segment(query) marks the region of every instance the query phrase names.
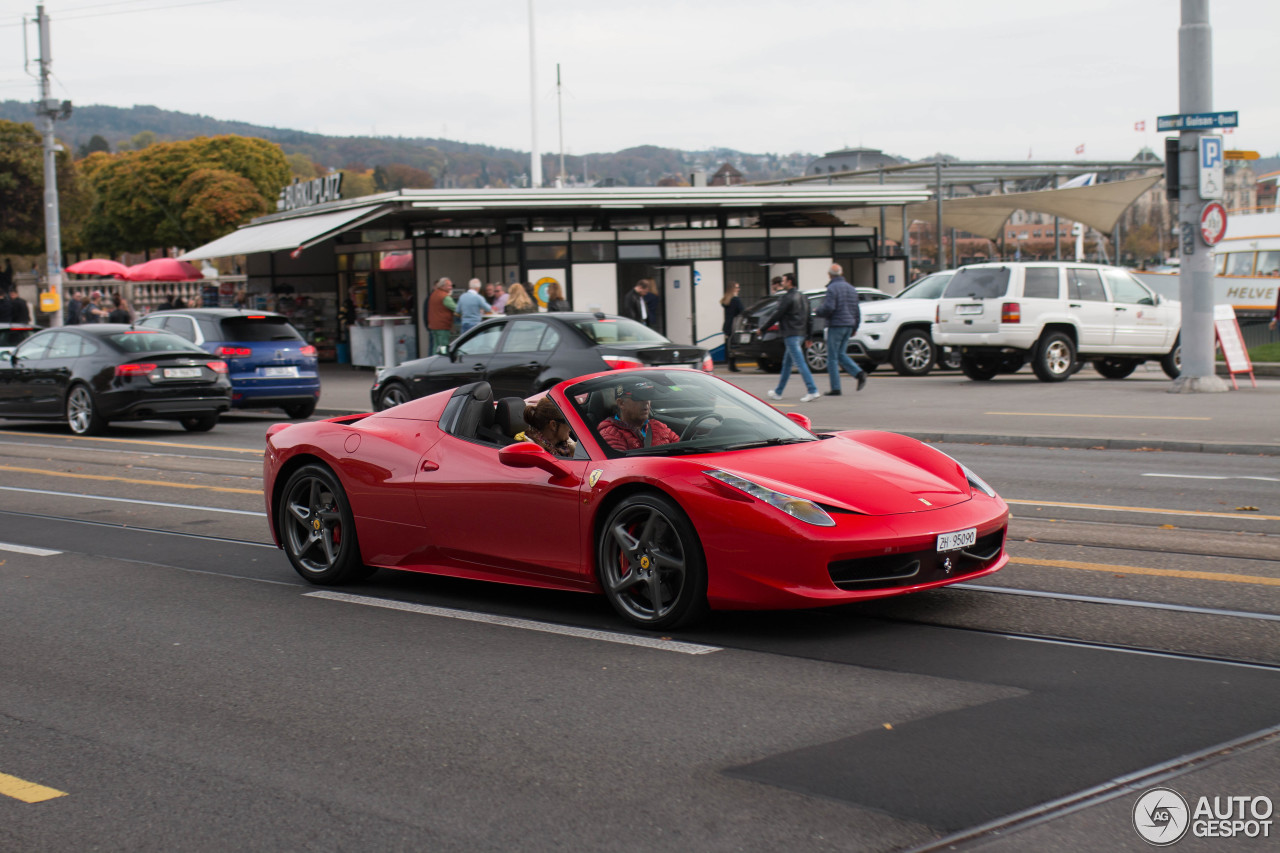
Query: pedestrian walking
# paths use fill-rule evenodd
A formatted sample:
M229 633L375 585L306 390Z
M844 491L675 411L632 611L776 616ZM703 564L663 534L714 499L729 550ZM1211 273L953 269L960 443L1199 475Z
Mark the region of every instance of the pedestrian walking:
M802 344L808 336L809 324L808 299L796 288L796 281L793 274L786 274L783 278L783 289L776 321L784 341L785 347L778 387L766 393L771 400L781 400L793 366L797 366L808 392L799 399L802 403L818 399L820 394L802 352Z
M734 321L743 310L743 305L739 296L740 288L740 283L731 281L721 300L724 316L723 329L725 352L728 369L732 372L740 372L736 364L730 347Z
M490 313L490 306L481 294L481 283L479 279L473 278L468 282L468 289L457 301L457 312L460 318L460 332L464 334L479 323L486 314Z
M827 396L841 396L840 370L842 366L856 381L856 390L861 391L866 384L867 375L847 353L848 342L860 323L859 297L856 289L844 279L842 266L833 263L828 270L829 280L825 296L816 313L827 320L826 332L828 367L831 389L827 392Z
M429 338L430 354L439 354L447 348L454 320L456 302L452 297L452 281L446 277L441 277L436 283L424 306L424 315L426 319Z

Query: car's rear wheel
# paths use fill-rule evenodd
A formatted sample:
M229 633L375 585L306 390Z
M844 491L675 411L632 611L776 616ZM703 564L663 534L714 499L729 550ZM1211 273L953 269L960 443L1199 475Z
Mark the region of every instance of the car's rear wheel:
M1064 381L1074 372L1076 353L1074 344L1069 336L1060 332L1051 332L1042 338L1035 350L1032 360L1033 369L1038 379L1048 382Z
M826 341L822 339L813 339L805 349L804 356L809 369L814 372L822 372L827 370L828 362L828 350Z
M1162 368L1168 377L1172 379L1178 378L1181 374L1181 367L1182 363L1181 354L1180 334L1169 353L1162 358L1160 362Z
M923 376L930 372L933 366L935 355L935 347L928 332L921 329L908 329L899 333L892 346L891 357L894 368L901 376Z
M394 407L408 401L410 397L409 391L403 383L396 381L390 381L379 392L377 400L377 407L379 411Z
M339 584L367 577L374 570L362 565L351 508L341 484L328 468L318 464L310 464L299 468L289 477L276 510L277 528L287 556L297 572L309 582L325 585Z
M960 361L960 368L966 377L978 381L986 381L992 379L998 372L998 363L995 359L961 356Z
M219 422L219 413L214 412L203 415L183 417L179 421L185 430L193 432L205 432L210 430Z
M1108 379L1123 379L1132 374L1137 367L1139 362L1133 359L1113 358L1095 359L1092 364L1099 374Z
M704 556L693 526L679 506L667 497L653 493L639 493L625 498L612 510L600 531L597 549L598 577L607 598L618 613L634 625L651 630L665 630L692 622L705 613L707 580Z
M309 401L291 404L284 407L284 411L289 418L294 420L303 419L311 416L314 412L316 408L316 401Z
M76 384L70 390L66 403L66 418L71 431L78 435L92 435L100 433L106 429L107 422L100 414L91 390L83 384Z

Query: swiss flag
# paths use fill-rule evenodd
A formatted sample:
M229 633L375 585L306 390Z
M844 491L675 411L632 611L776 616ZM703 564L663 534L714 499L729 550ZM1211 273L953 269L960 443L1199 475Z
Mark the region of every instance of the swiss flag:
M1145 120L1136 122L1134 126L1135 131L1145 131Z
M1085 144L1079 144L1075 149L1075 153L1078 155L1085 153Z

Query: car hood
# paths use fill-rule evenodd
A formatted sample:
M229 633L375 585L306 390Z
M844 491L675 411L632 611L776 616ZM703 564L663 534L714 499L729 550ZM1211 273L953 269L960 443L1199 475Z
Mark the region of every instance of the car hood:
M930 461L939 463L928 468L849 438L835 436L816 442L737 451L716 455L714 467L736 474L765 487L797 497L867 515L886 515L925 511L958 504L971 499L972 493L958 465L930 448Z

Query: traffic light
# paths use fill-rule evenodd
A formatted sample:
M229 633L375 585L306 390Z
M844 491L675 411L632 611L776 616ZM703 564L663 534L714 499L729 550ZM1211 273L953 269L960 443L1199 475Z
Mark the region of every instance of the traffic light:
M1171 201L1176 201L1179 197L1180 181L1179 154L1180 136L1170 136L1165 138L1165 167L1166 197Z

